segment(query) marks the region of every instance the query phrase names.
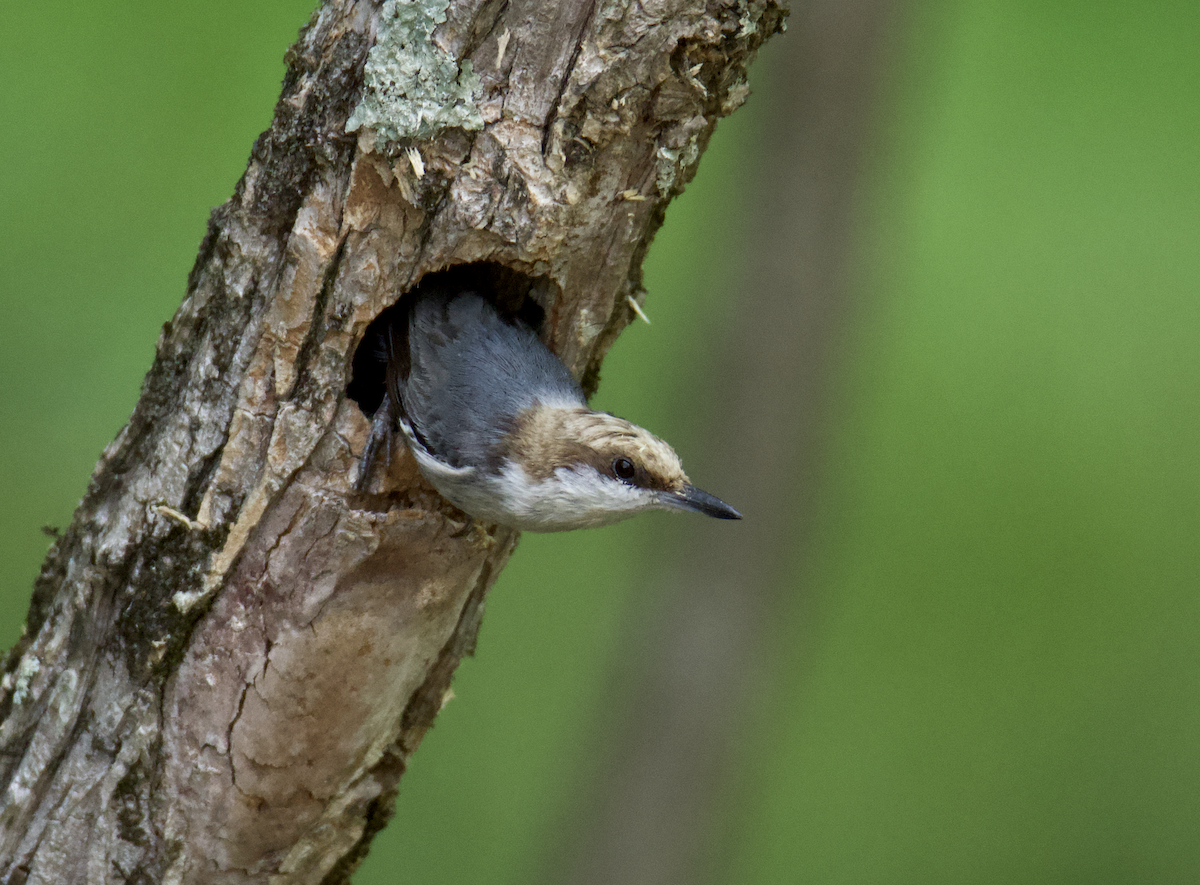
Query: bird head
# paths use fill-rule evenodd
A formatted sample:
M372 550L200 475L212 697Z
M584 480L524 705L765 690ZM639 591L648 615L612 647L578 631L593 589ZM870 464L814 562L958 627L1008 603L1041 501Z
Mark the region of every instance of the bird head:
M714 496L692 485L672 447L656 436L627 420L583 407L555 407L538 402L521 414L507 433L498 478L509 506L527 527L545 531L611 524L646 510L661 509L690 511L722 519L741 519L740 513Z

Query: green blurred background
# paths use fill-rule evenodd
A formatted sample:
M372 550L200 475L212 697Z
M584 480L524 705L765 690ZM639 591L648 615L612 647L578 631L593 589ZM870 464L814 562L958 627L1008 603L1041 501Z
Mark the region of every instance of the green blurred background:
M852 322L839 349L812 543L790 561L796 606L778 615L765 649L772 666L744 726L732 779L740 788L720 825L732 847L723 878L742 883L1200 882L1200 50L1200 7L1193 3L1106 4L963 1L914 5L898 31L857 215ZM161 325L177 308L210 209L228 198L278 93L283 53L311 11L311 2L167 4L139 2L0 5L0 379L0 642L15 641L47 540L39 526L66 526L99 452L129 416ZM658 557L659 516L566 536L527 536L489 600L478 656L459 670L455 694L404 779L396 816L356 880L430 883L531 881L589 771L620 638L644 615L648 589L639 578ZM754 303L729 275L727 257L754 239L746 176L772 174L755 154L770 120L756 98L721 126L690 189L671 209L646 266L650 325L631 326L609 356L598 403L659 431L688 458L689 407L704 395L687 382L722 328L704 314ZM751 79L757 96L790 87L770 76L788 34L767 48ZM699 480L721 494L719 475Z

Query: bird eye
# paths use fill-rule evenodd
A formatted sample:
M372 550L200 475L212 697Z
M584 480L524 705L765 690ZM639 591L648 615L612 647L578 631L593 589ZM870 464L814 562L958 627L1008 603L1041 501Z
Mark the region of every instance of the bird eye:
M634 463L629 459L624 457L620 457L615 459L612 465L613 471L617 477L623 480L629 480L633 478L636 472Z

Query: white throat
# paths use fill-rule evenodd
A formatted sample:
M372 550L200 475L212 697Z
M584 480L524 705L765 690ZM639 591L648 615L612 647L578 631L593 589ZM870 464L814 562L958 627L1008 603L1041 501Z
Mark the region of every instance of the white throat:
M602 475L590 467L559 468L548 478L534 483L519 464L508 460L499 474L489 479L493 502L503 508L503 512L494 514L497 521L525 530L546 532L609 525L644 511L661 507L654 492L627 484Z

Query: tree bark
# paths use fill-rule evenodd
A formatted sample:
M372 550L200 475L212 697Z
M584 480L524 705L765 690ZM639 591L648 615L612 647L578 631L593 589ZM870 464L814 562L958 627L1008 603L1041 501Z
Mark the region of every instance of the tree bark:
M179 311L164 328L134 416L102 456L70 528L54 546L37 581L24 636L8 657L0 702L0 880L6 882L343 883L391 813L398 780L441 705L457 663L472 648L487 591L518 539L514 530L471 524L423 482L401 443L366 493L354 493L355 464L369 434L369 420L346 393L355 349L370 321L431 272L463 265L465 278L533 299L545 311L543 337L590 390L603 356L632 313L626 298L642 296L640 263L669 201L689 180L717 120L745 99L747 66L763 39L781 28L784 10L771 0L643 3L329 0L316 11L293 48L273 124L258 140L233 198L214 212ZM410 61L420 72L404 90L395 85Z

